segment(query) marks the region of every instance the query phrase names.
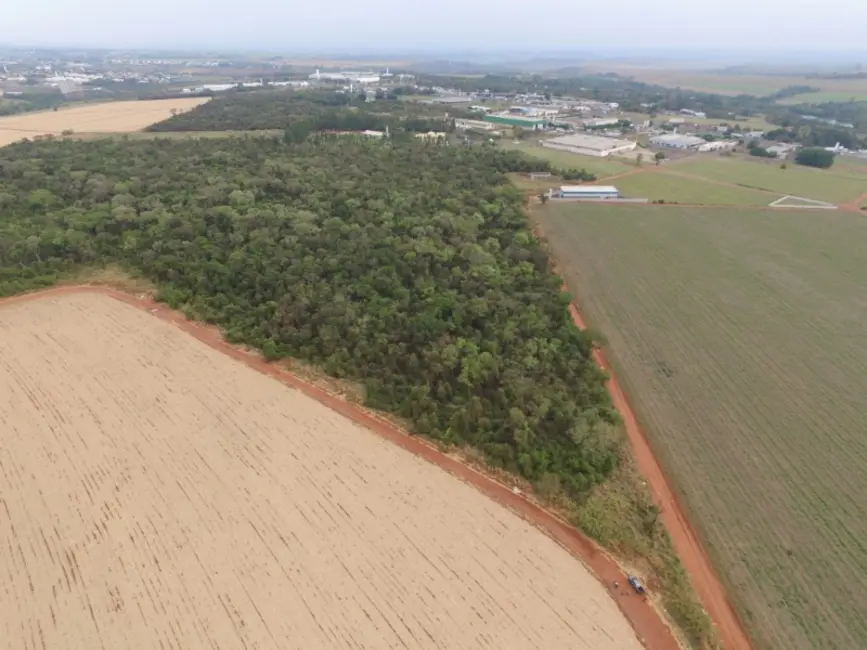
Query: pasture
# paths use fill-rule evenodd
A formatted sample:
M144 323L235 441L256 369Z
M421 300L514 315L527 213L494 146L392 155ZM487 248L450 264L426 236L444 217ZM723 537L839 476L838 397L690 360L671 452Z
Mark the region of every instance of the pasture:
M867 190L865 180L852 173L837 173L833 167L829 170L822 170L796 165L790 161L785 169L781 169L779 164L769 164L741 159L716 156L692 158L676 164L676 170L712 180L720 181L751 188L758 188L769 191L836 203L844 203L855 199Z
M863 289L867 281L862 244L867 238L867 219L845 212L816 213L622 206L549 204L536 210L567 280L591 326L602 333L618 375L729 588L730 595L760 650L805 650L867 647L867 472L867 373L867 304Z
M126 101L79 105L54 111L45 111L0 117L0 147L23 139L46 135L59 135L66 130L91 133L119 133L137 131L157 122L170 118L173 111L186 111L205 102L207 97L140 101Z
M805 93L788 97L777 102L784 105L807 104L814 104L830 102L836 102L843 103L851 101L856 101L860 102L867 101L867 82L864 88L838 91L821 91L813 93Z
M863 178L867 181L867 157L859 157L847 155L837 156L831 171L832 173Z
M505 149L519 150L532 157L548 161L553 165L564 169L577 168L583 168L596 175L601 179L629 171L635 167L614 158L587 156L559 150L546 148L535 142L521 142L517 144L511 140L505 139L500 142L500 146Z
M612 180L625 196L633 198L648 198L652 201L661 200L668 202L691 204L765 206L780 196L751 189L718 184L700 179L681 176L666 172L666 166L655 167L649 162L644 171Z
M186 650L225 647L304 649L337 648L641 650L642 646L604 587L568 552L537 529L461 481L285 385L253 370L151 314L106 296L76 292L0 304L0 393L5 397L0 416L0 486L4 515L0 520L0 565L3 571L1 637L18 648L182 648Z
M637 81L669 87L677 87L703 92L727 95L750 94L758 96L769 95L789 86L800 85L818 88L820 92L796 96L796 101L802 97L808 103L833 100L824 97L846 98L832 101L847 101L852 97L867 97L867 79L826 79L793 75L740 74L710 70L701 70L685 68L671 68L601 63L585 67L589 70L596 70L602 72L612 72L635 79ZM791 97L783 101L791 102Z

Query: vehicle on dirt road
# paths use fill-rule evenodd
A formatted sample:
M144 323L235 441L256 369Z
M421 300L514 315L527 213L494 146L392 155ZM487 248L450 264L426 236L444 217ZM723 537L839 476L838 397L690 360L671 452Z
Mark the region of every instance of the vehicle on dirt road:
M646 591L644 586L638 578L634 576L629 576L628 581L629 583L637 593L644 595Z

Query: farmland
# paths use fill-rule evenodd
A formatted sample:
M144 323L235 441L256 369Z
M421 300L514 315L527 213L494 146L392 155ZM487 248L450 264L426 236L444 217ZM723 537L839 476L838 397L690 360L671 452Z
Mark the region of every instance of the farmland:
M690 178L667 172L663 169L649 169L619 178L613 181L625 196L646 198L671 202L694 204L727 205L746 205L765 206L780 196L746 188L719 184L697 178Z
M205 102L207 98L187 98L181 99L112 102L99 104L87 104L59 110L0 117L0 147L22 139L50 134L59 135L64 131L114 133L137 131L171 116L172 111L185 111Z
M843 91L821 91L813 93L805 93L788 97L776 103L787 105L804 104L816 104L828 102L832 102L867 101L867 87L856 90Z
M804 85L818 88L820 92L796 96L797 100L809 103L825 101L848 101L852 97L867 97L867 82L863 79L846 79L820 78L792 75L775 75L726 73L712 70L678 69L669 69L606 63L587 67L588 70L597 69L601 72L612 72L633 78L637 81L669 87L677 87L703 92L727 95L750 94L760 96L770 94L792 85ZM792 98L787 98L786 103L792 103Z
M850 213L813 213L652 207L612 208L595 205L550 205L536 209L563 270L591 325L603 333L617 372L720 571L759 649L857 648L867 646L867 551L861 541L867 536L867 431L862 420L867 407L867 338L862 327L867 315L862 289L867 279L862 244L867 236L867 220Z
M817 200L839 203L855 199L865 191L865 180L852 171L819 170L789 164L787 169L782 169L777 165L718 157L703 157L692 159L676 164L676 170L712 180L730 183L747 187L758 188L782 194L789 194Z
M0 305L0 393L11 397L1 413L0 491L4 506L0 560L4 576L0 634L20 648L206 648L227 646L298 648L571 648L640 650L639 641L601 585L561 547L533 527L464 484L304 395L247 367L150 314L100 294L78 293Z

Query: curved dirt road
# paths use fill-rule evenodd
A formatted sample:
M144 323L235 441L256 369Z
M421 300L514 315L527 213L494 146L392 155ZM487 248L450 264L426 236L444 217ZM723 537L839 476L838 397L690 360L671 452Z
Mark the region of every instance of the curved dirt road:
M681 650L670 628L649 601L633 593L626 584L627 577L614 560L576 529L521 495L514 494L509 487L445 454L421 439L409 435L390 423L343 399L303 380L278 366L266 362L260 357L237 348L226 342L216 328L188 321L184 315L144 296L135 296L116 290L98 286L84 285L51 289L0 300L0 305L36 300L44 296L86 292L99 293L144 310L163 320L174 324L199 340L256 370L277 379L406 450L437 465L514 512L544 532L580 560L596 575L632 626L643 645L650 650ZM614 581L620 582L620 588L615 590Z
M724 650L752 650L752 645L740 619L728 600L725 590L709 558L690 523L678 498L651 447L649 441L620 385L604 351L597 347L592 354L598 365L609 374L608 388L614 405L623 418L624 426L640 472L646 478L655 502L660 506L663 521L672 539L676 552L690 577L690 581L718 630ZM573 300L569 307L572 320L579 329L587 329L587 325L579 310L572 292ZM545 239L544 229L539 221L532 216L532 203L528 208L528 214L534 227L535 234L541 239ZM555 270L561 277L564 287L568 292L568 284L554 263Z
M683 510L632 409L616 378L603 350L596 348L593 354L598 365L609 373L608 387L615 407L620 413L640 471L650 486L654 499L661 508L663 521L673 541L677 553L688 573L692 584L719 631L725 650L751 650L751 644L739 618L729 603L725 591L710 561ZM569 307L574 323L581 329L586 329L586 325L574 302Z

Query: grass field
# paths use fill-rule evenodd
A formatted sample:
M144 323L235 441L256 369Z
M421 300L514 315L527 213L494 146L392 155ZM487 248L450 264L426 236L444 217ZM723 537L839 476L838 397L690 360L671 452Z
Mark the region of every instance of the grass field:
M819 200L839 203L852 200L867 191L867 183L853 174L831 170L820 170L789 164L785 170L776 165L772 165L740 159L717 157L707 157L690 159L676 165L676 170L709 179Z
M867 648L867 458L867 338L863 324L867 319L863 242L867 240L867 220L856 214L710 210L551 204L537 210L569 283L593 326L602 332L619 374L666 467L678 486L760 650L803 650Z
M170 118L172 110L188 110L204 102L208 98L186 98L163 100L110 102L99 104L88 104L56 110L0 117L0 146L28 138L49 134L59 135L64 130L87 132L117 133L137 131L149 125Z
M851 156L837 156L831 171L834 173L841 174L858 178L863 176L867 180L867 158L858 158Z
M848 102L852 100L862 102L867 100L867 87L854 91L822 91L814 93L806 93L792 96L776 102L784 105L805 104L812 104L828 102Z
M585 67L589 70L595 69L602 72L612 72L631 77L639 81L669 87L677 87L699 91L726 95L749 94L760 96L767 95L792 85L804 85L818 88L822 93L804 94L803 98L820 96L845 97L845 99L833 101L848 101L851 96L867 96L867 79L825 79L799 76L744 74L728 74L690 69L670 69L605 63ZM805 99L809 102L818 101L831 101L827 99Z
M664 167L657 169L650 165L646 171L616 179L612 181L625 196L635 198L648 198L652 200L691 204L765 206L780 196L745 188L727 186L692 178L687 178L664 172Z
M309 398L235 360L147 312L102 295L81 293L0 304L0 439L2 611L0 632L10 648L264 648L307 649L393 648L641 650L641 644L607 592L582 564L546 535L468 485Z
M595 174L600 178L614 175L634 169L634 166L613 159L582 155L543 147L537 143L523 142L516 144L512 140L506 139L500 142L500 146L506 149L520 150L528 155L545 160L556 166L564 168L583 168Z

